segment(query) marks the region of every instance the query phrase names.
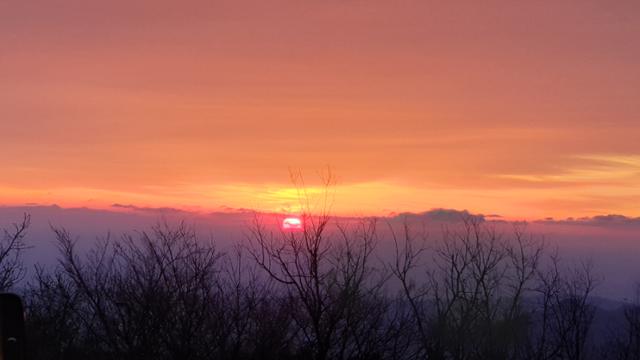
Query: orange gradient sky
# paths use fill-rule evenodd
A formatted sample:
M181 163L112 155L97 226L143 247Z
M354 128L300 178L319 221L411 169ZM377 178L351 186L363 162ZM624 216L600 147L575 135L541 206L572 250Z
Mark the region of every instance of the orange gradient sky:
M313 193L317 171L329 165L338 178L333 211L345 215L371 215L445 207L516 218L584 216L614 213L640 217L640 41L640 3L636 1L407 1L349 0L161 1L155 0L69 1L7 0L0 2L0 204L40 203L102 208L114 203L210 210L246 208L274 211L296 211L296 192L289 179L289 168L303 170Z

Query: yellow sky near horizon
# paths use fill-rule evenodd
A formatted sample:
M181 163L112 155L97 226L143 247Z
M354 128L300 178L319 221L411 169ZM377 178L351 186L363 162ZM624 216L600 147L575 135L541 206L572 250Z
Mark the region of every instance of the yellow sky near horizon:
M11 0L0 4L0 197L0 204L41 203L105 208L114 203L191 209L252 208L270 211L295 211L289 169L302 169L311 189L318 184L315 173L329 165L337 177L334 211L342 215L373 215L438 208L453 208L517 218L584 216L615 213L640 217L640 107L639 24L640 4L630 1L485 2L373 1L185 1L115 0L110 2Z

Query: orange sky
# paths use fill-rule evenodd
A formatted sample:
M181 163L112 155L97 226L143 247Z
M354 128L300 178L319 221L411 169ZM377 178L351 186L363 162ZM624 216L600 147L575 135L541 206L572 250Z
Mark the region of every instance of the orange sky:
M517 218L584 216L613 213L640 217L640 62L640 3L636 1L495 1L479 2L343 0L239 1L161 1L155 0L67 1L7 0L0 2L0 204L55 203L65 206L105 207L113 203L215 210L227 207L295 211L295 193L289 180L289 168L302 169L313 190L315 173L329 164L338 178L333 209L339 214L381 214L444 207Z

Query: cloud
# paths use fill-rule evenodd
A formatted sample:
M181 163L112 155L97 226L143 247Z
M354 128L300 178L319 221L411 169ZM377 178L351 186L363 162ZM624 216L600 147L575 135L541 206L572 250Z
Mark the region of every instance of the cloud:
M560 224L573 225L585 225L606 227L613 226L640 226L640 217L632 217L616 214L609 214L607 215L599 215L591 217L585 217L575 218L571 217L564 219L557 220L552 218L546 218L542 220L535 221L536 223L551 224L555 224L562 225Z
M602 183L609 184L613 182L620 182L626 184L635 184L640 174L640 155L634 154L590 154L588 155L575 155L568 158L572 161L563 168L556 170L556 172L548 172L544 174L523 173L513 174L502 174L496 176L499 178L508 179L531 183L558 184L598 184Z
M137 212L141 212L157 214L174 213L190 213L184 210L170 207L143 207L137 206L130 204L123 204L115 203L111 205L112 208L132 210Z
M256 211L255 210L247 208L239 207L239 208L224 205L220 206L220 211L215 211L211 212L211 214L224 213L253 213Z
M466 219L473 219L482 222L486 220L485 217L499 217L499 215L492 214L487 216L480 214L473 214L466 210L446 209L442 208L438 208L419 213L400 213L392 216L391 220L438 222L460 222Z

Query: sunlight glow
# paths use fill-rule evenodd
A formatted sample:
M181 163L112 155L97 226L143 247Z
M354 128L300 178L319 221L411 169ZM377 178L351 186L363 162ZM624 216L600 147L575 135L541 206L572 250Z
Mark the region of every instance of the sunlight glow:
M298 230L302 230L302 221L300 218L294 217L288 217L283 220L282 225L282 229L285 230L293 231Z

